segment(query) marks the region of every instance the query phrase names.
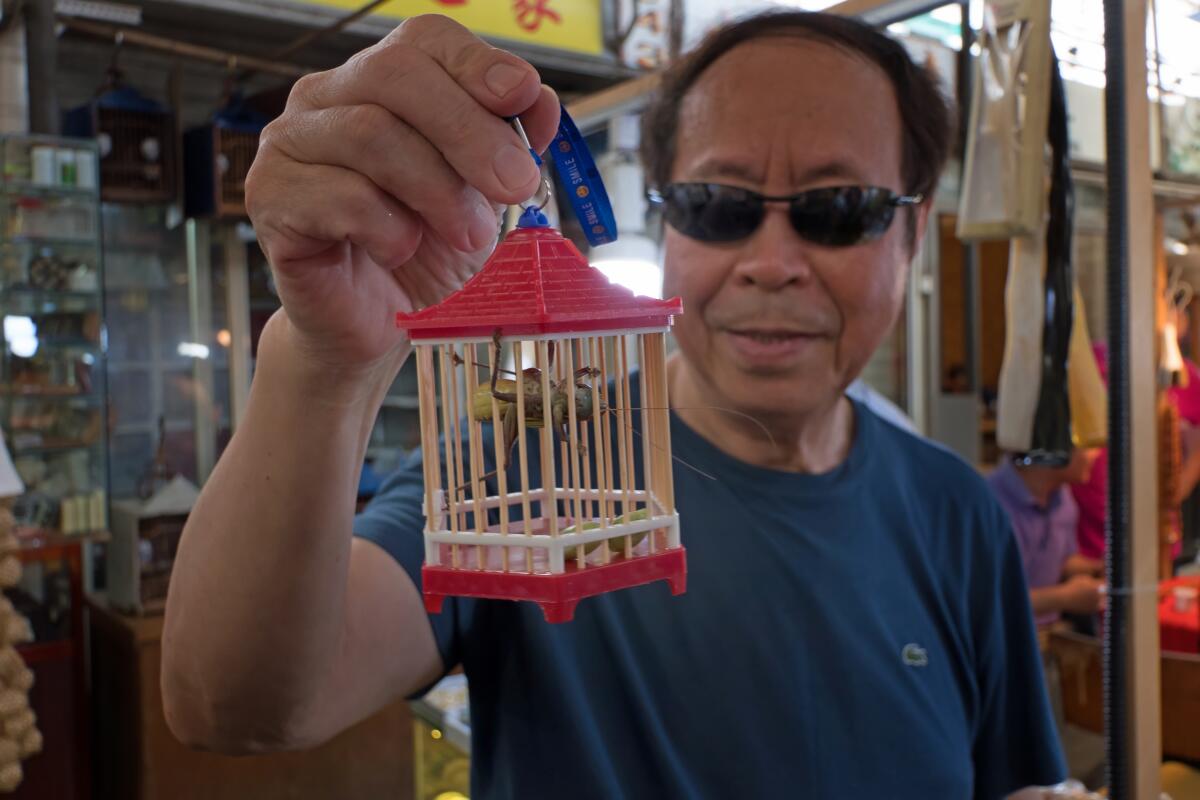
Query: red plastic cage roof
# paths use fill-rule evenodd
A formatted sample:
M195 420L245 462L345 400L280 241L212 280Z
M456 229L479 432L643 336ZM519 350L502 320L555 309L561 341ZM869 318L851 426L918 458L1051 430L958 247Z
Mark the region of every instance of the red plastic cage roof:
M585 333L669 327L673 316L683 312L679 297L662 300L637 296L628 289L610 282L600 271L590 266L576 247L553 228L528 228L514 230L500 243L481 271L444 302L411 314L397 313L397 326L410 332L411 339L470 339L491 337L498 328L503 336Z

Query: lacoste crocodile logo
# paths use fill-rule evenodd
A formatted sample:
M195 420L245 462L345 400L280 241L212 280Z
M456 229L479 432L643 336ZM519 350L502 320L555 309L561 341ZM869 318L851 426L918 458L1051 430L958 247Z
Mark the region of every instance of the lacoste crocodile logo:
M911 667L925 667L928 663L928 656L926 650L916 643L907 643L902 650L902 660L905 665Z

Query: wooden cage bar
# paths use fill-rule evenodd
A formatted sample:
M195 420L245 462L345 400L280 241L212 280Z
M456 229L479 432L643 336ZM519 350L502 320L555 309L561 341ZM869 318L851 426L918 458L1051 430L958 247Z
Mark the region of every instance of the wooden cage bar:
M455 479L455 471L454 467L460 452L451 447L452 435L451 408L449 384L449 375L451 368L444 345L439 348L440 379L442 392L440 402L446 446L440 449L444 454L447 501L450 505L448 516L450 523L450 531L458 532L458 514L456 508L458 489ZM458 544L451 544L451 564L456 569L460 567ZM439 452L439 443L435 441L435 453Z
M418 376L418 393L423 457L422 461L425 493L424 505L427 522L426 532L441 528L439 459L429 455L438 453L436 382L433 361L433 346L419 345L415 347ZM440 553L436 544L426 539L426 564L440 564Z

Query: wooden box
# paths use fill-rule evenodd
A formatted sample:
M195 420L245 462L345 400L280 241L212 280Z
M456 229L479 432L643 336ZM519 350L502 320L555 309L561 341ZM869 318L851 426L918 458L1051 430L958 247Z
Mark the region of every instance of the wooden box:
M109 602L114 609L134 614L161 613L164 607L171 569L185 522L198 493L195 487L178 476L147 501L129 500L112 502L111 521L112 538L107 553L107 586Z

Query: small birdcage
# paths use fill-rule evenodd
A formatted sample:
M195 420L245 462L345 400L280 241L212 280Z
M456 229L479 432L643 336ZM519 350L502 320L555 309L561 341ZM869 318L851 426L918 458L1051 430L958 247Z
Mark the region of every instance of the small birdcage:
M682 307L679 298L660 300L636 296L590 267L575 246L550 227L520 227L503 240L478 275L441 304L398 317L398 325L409 331L417 359L425 489L425 563L422 574L426 608L437 613L447 595L538 602L548 622L569 621L580 598L665 579L675 595L685 591L686 567L674 497L665 368L667 331Z
M97 138L100 151L100 184L102 200L113 202L149 203L170 201L174 196L177 149L177 139L173 113L170 109L143 96L134 89L119 82L119 73L111 73L107 84L91 103L65 112L63 121L64 135Z
M245 180L257 151L261 132L268 122L267 117L247 107L239 94L235 93L228 104L217 112L209 123L189 130L184 134L185 212L189 216L228 218L246 217L245 200Z

